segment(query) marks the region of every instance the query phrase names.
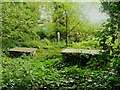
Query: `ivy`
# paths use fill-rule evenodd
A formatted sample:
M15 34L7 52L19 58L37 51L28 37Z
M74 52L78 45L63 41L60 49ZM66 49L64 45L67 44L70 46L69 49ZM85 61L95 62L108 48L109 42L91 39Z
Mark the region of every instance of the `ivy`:
M101 47L103 47L101 48L105 50L105 54L107 55L105 59L104 60L108 58L109 61L115 64L111 67L114 68L115 68L118 75L119 75L120 70L119 72L118 68L119 70L119 66L117 65L120 65L119 61L120 55L120 44L119 39L120 39L119 35L120 29L117 27L119 27L120 19L120 12L119 10L120 6L119 2L101 2L102 6L103 12L107 12L108 13L110 17L103 25L101 29L102 30L101 33L101 37L99 38L100 44Z

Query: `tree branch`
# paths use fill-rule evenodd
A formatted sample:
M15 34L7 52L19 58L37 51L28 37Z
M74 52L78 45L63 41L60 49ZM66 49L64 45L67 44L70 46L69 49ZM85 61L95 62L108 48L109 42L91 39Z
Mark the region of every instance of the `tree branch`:
M79 26L80 21L68 32L69 33L74 30L77 26L78 24Z

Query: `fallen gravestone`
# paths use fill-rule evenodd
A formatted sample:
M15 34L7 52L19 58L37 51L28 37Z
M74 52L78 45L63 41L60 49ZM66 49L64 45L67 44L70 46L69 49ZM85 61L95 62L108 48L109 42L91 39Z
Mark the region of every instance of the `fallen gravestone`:
M17 57L23 54L24 53L28 55L29 55L33 56L35 53L37 49L38 48L32 48L20 47L14 47L16 48L12 48L8 50L11 56Z
M91 57L96 58L98 55L99 57L100 52L102 51L100 50L93 50L79 49L65 49L61 51L63 59L66 63L73 64L79 64L83 66L85 66L88 61L89 61Z

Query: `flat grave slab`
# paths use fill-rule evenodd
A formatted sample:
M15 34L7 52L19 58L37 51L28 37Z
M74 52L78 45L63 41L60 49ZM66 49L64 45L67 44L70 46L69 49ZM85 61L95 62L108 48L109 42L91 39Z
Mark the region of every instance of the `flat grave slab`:
M101 54L99 53L104 51L102 50L93 50L79 49L65 49L61 51L62 57L65 63L69 64L70 65L74 65L78 64L76 65L86 66L86 64L90 59L91 58L93 57L96 61L96 57L97 57Z
M80 49L63 49L65 50L61 51L62 54L67 53L76 53L89 54L95 55L96 54L100 54L100 51L102 50L92 50Z
M13 54L13 56L18 56L22 54L23 53L34 55L36 50L38 49L36 48L32 48L20 47L14 47L16 48L12 48L8 50L10 53L11 54Z
M14 47L16 48L9 49L9 51L20 52L32 52L37 50L37 48L32 48L20 47Z

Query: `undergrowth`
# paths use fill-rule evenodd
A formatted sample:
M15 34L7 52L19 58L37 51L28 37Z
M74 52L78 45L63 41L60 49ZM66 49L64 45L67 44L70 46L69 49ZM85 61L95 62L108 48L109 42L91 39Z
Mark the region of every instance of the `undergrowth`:
M76 89L81 90L79 89L86 90L99 90L103 89L108 90L118 90L118 89L120 85L120 79L115 72L115 70L113 69L107 69L103 70L102 68L100 69L91 68L92 63L89 64L85 67L81 67L78 65L68 65L68 64L64 62L63 58L61 58L61 56L60 51L64 48L60 45L52 44L55 46L45 45L40 48L37 51L34 57L27 56L24 54L21 56L17 58L13 58L6 56L3 52L2 57L2 90L31 90L48 89L61 90L66 89L64 90L72 89ZM98 67L93 64L92 68L93 67Z

